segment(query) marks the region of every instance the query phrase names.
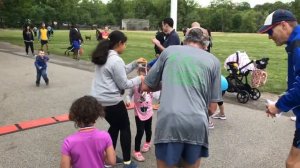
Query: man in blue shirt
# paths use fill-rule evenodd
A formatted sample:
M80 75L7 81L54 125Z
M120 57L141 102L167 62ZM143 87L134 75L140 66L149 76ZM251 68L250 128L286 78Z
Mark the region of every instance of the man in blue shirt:
M287 112L291 109L297 117L296 122L296 130L294 136L293 145L290 152L286 162L286 167L289 168L300 167L300 28L295 17L290 11L279 9L270 14L266 19L264 25L259 30L260 33L268 33L270 39L274 41L277 46L281 46L286 44L286 51L288 55L288 80L287 84L288 86L287 90L284 95L281 96L277 102L273 103L268 103L266 111L269 116L273 117L277 114L281 112Z
M161 42L155 38L152 40L153 44L154 44L162 51L169 46L174 45L180 45L180 41L179 37L177 33L173 27L174 22L172 18L166 18L162 21L162 25L163 31L166 35L166 38L163 44L159 43Z

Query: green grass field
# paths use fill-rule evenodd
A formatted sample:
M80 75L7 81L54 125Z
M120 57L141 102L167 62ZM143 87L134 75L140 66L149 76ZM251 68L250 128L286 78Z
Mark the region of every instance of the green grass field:
M285 90L286 86L287 56L283 47L276 47L272 40L268 39L267 35L239 33L213 33L213 44L212 53L219 58L223 66L223 64L225 59L231 54L238 50L246 51L251 59L258 59L264 57L269 57L270 59L267 69L268 75L268 80L266 85L259 90L274 93L280 93ZM153 31L124 31L128 38L127 48L122 57L126 63L140 57L144 57L149 60L154 59L154 50L151 41L155 34ZM64 55L64 52L69 45L68 36L68 30L62 30L60 31L55 31L54 35L49 44L49 48L50 52L59 55ZM21 30L0 30L0 41L5 41L17 45L24 46ZM85 41L83 46L84 52L82 59L86 60L90 60L90 54L96 46L97 42L95 38L95 30L82 30L81 33L84 39L84 35L92 35L92 41ZM36 39L35 44L35 49L39 49L40 45ZM222 66L222 73L225 77L227 74L226 70ZM181 38L182 40L182 33L180 33Z

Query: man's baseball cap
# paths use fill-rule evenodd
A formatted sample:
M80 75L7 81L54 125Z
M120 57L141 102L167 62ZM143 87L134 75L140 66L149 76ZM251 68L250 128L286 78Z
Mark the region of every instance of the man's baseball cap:
M257 31L260 33L265 33L269 30L275 25L281 22L282 21L295 21L297 20L294 15L290 11L281 9L279 9L275 11L268 15L265 21L263 26Z

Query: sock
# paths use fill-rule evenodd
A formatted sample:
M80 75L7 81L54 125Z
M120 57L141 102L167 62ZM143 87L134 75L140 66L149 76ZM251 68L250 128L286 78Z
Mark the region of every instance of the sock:
M124 164L125 164L129 165L131 162L131 160L125 162L124 160Z

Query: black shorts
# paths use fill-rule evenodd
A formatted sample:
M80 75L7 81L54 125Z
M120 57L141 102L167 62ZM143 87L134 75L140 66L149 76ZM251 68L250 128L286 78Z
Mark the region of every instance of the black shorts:
M300 130L296 130L294 136L293 142L293 146L299 149L300 149Z
M48 40L41 40L41 45L44 45L48 43Z

